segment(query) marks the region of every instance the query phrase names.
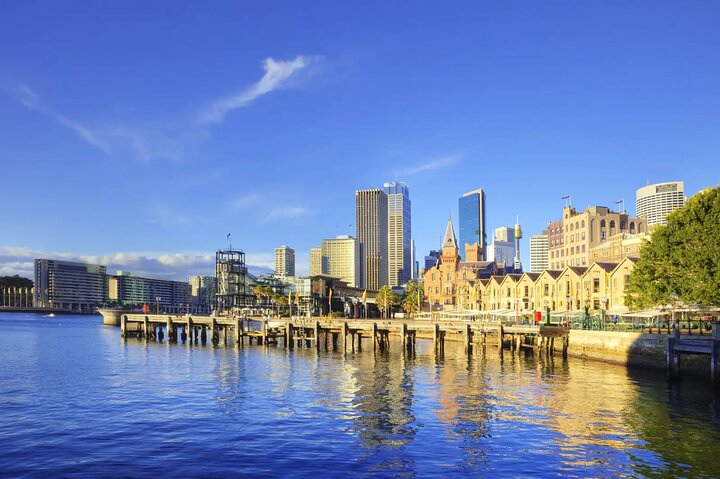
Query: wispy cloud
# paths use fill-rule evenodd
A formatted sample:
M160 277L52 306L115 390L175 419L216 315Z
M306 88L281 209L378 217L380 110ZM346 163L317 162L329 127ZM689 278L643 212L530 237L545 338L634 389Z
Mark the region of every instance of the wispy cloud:
M235 199L231 202L230 207L236 210L240 210L248 208L261 202L263 198L257 194L249 194Z
M458 163L459 158L455 156L446 156L441 158L440 158L403 169L398 172L399 175L408 176L415 175L448 167Z
M200 125L206 125L216 123L222 123L229 112L246 106L256 99L284 86L290 78L317 61L318 57L298 55L294 60L286 61L266 58L263 63L264 75L259 81L232 95L224 97L212 102L210 106L202 110L198 116L197 120Z
M271 208L263 218L262 220L266 222L284 219L300 219L314 215L314 211L304 206L288 206L286 207L279 207Z
M275 90L287 87L290 81L296 79L300 71L308 71L310 67L318 62L320 57L301 55L292 60L278 60L270 57L263 61L263 76L255 83L235 94L212 101L196 115L179 119L167 118L154 126L144 122L140 125L89 125L57 111L46 104L38 93L23 83L3 84L0 88L10 95L27 108L43 113L70 130L88 144L108 155L125 158L130 157L146 162L155 159L163 159L177 161L182 160L188 148L208 137L208 127L223 122L229 112L246 106L254 100Z

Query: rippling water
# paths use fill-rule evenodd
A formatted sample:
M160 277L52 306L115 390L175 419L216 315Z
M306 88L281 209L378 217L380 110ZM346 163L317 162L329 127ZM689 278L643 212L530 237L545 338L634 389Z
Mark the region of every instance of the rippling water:
M420 342L417 354L405 357L394 343L389 354L331 352L251 346L241 348L149 343L134 339L122 342L118 328L102 327L100 318L2 313L0 317L0 475L15 477L225 477L230 476L289 477L720 477L720 406L705 384L687 380L670 389L662 376L584 360L543 359L506 352L502 358L492 346L468 359L462 349L448 342L444 358L436 359L429 345Z

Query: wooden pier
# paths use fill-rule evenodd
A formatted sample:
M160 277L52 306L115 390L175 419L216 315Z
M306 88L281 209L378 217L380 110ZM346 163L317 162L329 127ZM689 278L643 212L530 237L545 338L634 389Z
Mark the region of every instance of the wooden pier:
M125 338L136 337L151 340L178 342L193 344L219 343L228 344L229 339L239 347L252 344L263 345L280 344L289 349L300 347L340 351L360 351L365 348L381 351L389 350L391 337L396 339L404 350L415 351L418 339L432 341L435 353L443 353L446 340L464 342L466 353L471 354L475 346L494 345L501 351L505 347L514 350L529 349L550 354L557 351L567 356L569 329L555 326L503 325L494 323L464 321L380 320L357 320L318 318L289 318L267 320L262 318L236 318L224 316L179 316L156 314L120 313L121 336Z

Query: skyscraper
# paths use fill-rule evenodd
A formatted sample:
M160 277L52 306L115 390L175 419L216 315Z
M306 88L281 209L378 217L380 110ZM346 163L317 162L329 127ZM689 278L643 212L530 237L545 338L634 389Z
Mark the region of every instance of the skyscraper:
M636 191L636 217L646 217L648 226L659 224L666 224L666 217L670 212L683 206L686 201L684 190L684 182L679 181L649 185L641 188Z
M384 190L388 197L388 283L391 287L405 284L411 277L411 203L409 197L409 189L407 185L401 182L389 182L384 184Z
M323 263L327 265L324 274L340 279L352 287L359 288L365 288L364 275L362 267L363 249L363 245L356 239L351 236L339 236L334 239L324 239L322 242L322 257Z
M388 195L380 189L356 190L356 234L358 241L364 245L364 256L363 261L365 273L366 285L369 290L378 291L382 285L388 285Z
M320 247L316 247L310 249L310 263L309 274L312 276L319 275L325 273L323 269L322 248Z
M496 229L492 244L488 246L487 255L486 257L487 261L493 261L497 263L503 263L508 266L513 265L516 253L515 234L513 228L507 227L501 227Z
M90 311L99 306L108 298L108 285L105 266L101 265L46 259L34 259L35 280L34 295L34 303L36 307L49 307L80 311Z
M485 208L485 195L483 189L478 189L467 193L460 197L458 202L459 210L459 235L460 243L459 248L460 254L463 259L465 244L479 244L483 260L487 257L486 250Z
M295 276L295 253L293 249L285 245L275 248L275 274L282 276Z
M534 235L530 237L530 272L535 273L540 273L549 268L548 255L548 246L549 242L548 231L544 230L541 235Z

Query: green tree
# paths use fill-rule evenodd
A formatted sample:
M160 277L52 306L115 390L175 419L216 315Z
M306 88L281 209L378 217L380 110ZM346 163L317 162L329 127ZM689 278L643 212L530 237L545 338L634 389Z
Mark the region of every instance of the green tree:
M0 287L5 287L28 288L32 288L34 284L32 280L22 277L18 275L12 276L0 276Z
M676 301L687 304L699 303L709 306L720 306L720 186L699 193L690 199L685 206L671 213L667 219L667 225L661 226L652 234L651 240L640 249L640 257L630 276L625 296L626 305L631 309L639 309L672 303Z
M411 316L415 314L419 309L419 304L422 300L423 288L422 283L417 282L414 280L410 280L405 287L405 293L402 299L402 306L404 311Z
M387 314L391 307L398 304L399 297L389 286L385 285L381 287L376 296L376 302L378 307L382 313L383 317L387 317Z

